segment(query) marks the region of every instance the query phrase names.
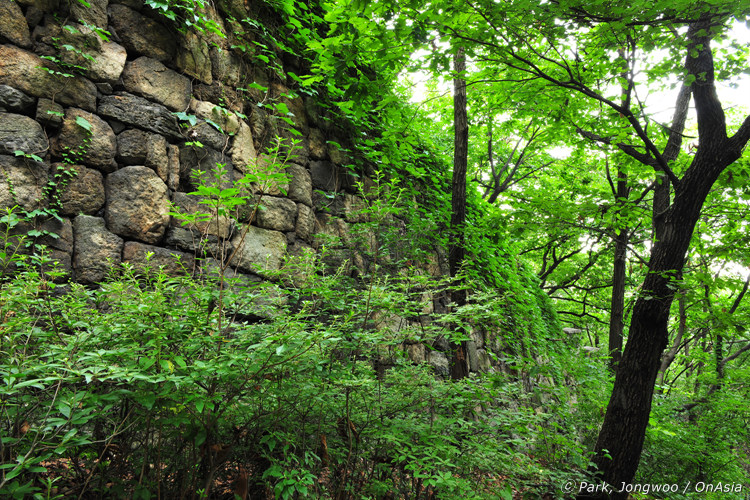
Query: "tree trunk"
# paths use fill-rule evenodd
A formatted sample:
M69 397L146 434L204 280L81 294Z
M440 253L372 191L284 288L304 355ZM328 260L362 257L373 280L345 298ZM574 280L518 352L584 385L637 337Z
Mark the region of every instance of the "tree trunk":
M741 156L742 150L750 137L750 116L733 137L727 138L725 116L715 91L713 58L710 48L711 19L694 22L688 29L688 53L686 67L688 75L696 79L691 85L697 114L699 141L698 150L683 178L675 186L674 202L654 222L659 225L655 232L661 236L655 241L650 255L649 270L634 308L627 342L618 368L612 393L596 446L593 460L603 481L614 487L614 491L591 495L581 494L581 498L604 498L625 499L629 494L615 490L626 484L631 484L638 466L649 418L655 383L662 353L667 346L669 312L683 269L685 256L705 199L714 183L723 170Z
M621 356L623 339L626 267L627 246L629 239L629 233L625 227L615 227L615 243L613 273L613 282L610 311L609 336L610 369L615 373ZM624 210L629 192L627 184L627 174L618 168L618 175L615 204L620 210ZM617 213L619 219L621 211Z
M450 228L449 257L450 272L453 279L454 289L451 293L451 299L457 308L466 304L466 292L462 283L455 279L458 275L464 260L465 252L466 184L468 156L468 132L466 82L463 75L465 71L465 54L462 48L458 48L454 57L454 161L452 183L452 212ZM460 379L468 376L469 371L466 341L451 342L452 357L451 374L452 379ZM456 328L463 328L460 324Z

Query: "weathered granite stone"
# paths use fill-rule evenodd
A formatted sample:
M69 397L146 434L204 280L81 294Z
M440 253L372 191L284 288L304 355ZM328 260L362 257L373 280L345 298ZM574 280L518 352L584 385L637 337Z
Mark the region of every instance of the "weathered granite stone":
M443 352L435 351L430 351L428 358L430 364L435 370L438 374L446 378L450 377L450 365L447 356Z
M225 151L229 143L230 138L215 127L203 120L198 120L198 122L187 131L187 136L190 140L199 142L204 146L220 151Z
M257 153L255 147L251 129L244 121L240 121L237 133L233 139L230 154L233 163L242 173L246 172L248 166L253 166L257 160Z
M426 362L425 348L424 344L406 344L405 348L408 357L413 363L420 364Z
M231 219L225 216L217 217L216 213L216 209L207 204L199 203L205 199L198 196L188 194L180 192L174 192L172 200L173 205L177 208L177 212L185 214L204 214L208 217L203 217L198 221L184 225L176 218L172 220L172 225L183 227L189 230L195 230L201 235L211 235L223 238L228 238L232 232L233 226Z
M98 283L104 280L112 266L120 265L123 240L106 229L104 219L81 214L73 220L73 230L75 241L75 248L73 260L73 267L76 273L77 281L89 284Z
M290 177L288 195L290 199L304 204L310 207L312 206L312 181L310 173L308 170L301 166L292 163L287 166L286 172Z
M466 352L468 360L468 365L471 371L475 371L476 372L480 371L479 358L478 359L477 347L475 342L471 340L466 341Z
M168 191L166 186L154 171L144 166L129 166L108 175L106 181L107 202L105 215L109 229L116 234L128 238L136 239L148 243L157 243L163 236L170 219Z
M35 100L31 97L16 89L7 85L0 85L0 112L4 107L4 110L14 112L22 112L30 108L34 104Z
M46 136L41 126L34 120L26 116L9 113L0 113L0 154L6 154L13 155L18 150L22 151L27 154L34 154L38 156L43 156L46 152L48 148L48 144Z
M285 169L283 164L283 160L280 156L272 157L266 154L260 154L257 159L254 165L247 165L245 172L258 175L259 181L253 184L253 188L255 192L267 195L276 196L285 196L289 191L289 183L286 176L280 177L274 174L284 173Z
M227 241L221 243L215 235L203 235L199 231L187 229L183 227L169 227L166 232L165 243L167 246L176 248L196 255L206 255L215 258L219 258L224 253L231 254L232 249L231 244Z
M165 107L159 104L151 102L143 98L124 92L118 92L113 95L103 96L100 100L98 111L100 115L117 120L126 124L144 129L174 139L182 139L176 117Z
M41 163L22 157L0 155L0 211L18 205L29 211L34 210L44 204L45 199L43 188L47 183L49 175L49 164Z
M55 128L59 128L62 124L64 112L64 108L60 105L49 99L39 98L37 104L35 120L44 126Z
M153 19L146 17L123 5L113 4L108 6L109 21L111 26L129 53L136 53L148 56L161 62L173 61L176 55L177 47L174 34L169 31L166 27Z
M298 210L295 230L297 237L309 243L312 241L313 232L315 227L315 215L311 208L301 203L297 205Z
M65 105L73 105L93 112L96 107L96 86L87 79L80 77L71 77L67 78L50 73L42 68L53 68L54 65L32 53L11 45L0 45L0 84L9 85L31 96L39 97L54 98L55 102Z
M86 0L86 6L82 2L76 1L70 3L70 12L73 19L85 21L87 23L103 29L107 29L107 7L110 0Z
M76 108L67 108L60 133L54 144L53 153L59 157L66 157L70 160L97 168L105 172L111 172L117 169L117 165L114 159L117 145L115 134L107 122L93 114Z
M341 186L341 177L337 167L331 161L314 161L310 163L310 171L313 187L325 191L338 191Z
M144 56L126 64L122 76L122 81L126 90L134 94L144 97L162 104L173 111L186 111L190 103L191 83L189 79L167 68L160 61Z
M247 226L237 233L231 242L234 247L239 249L236 254L231 264L238 267L244 271L256 273L262 276L267 275L269 271L279 271L287 246L287 239L283 233L264 229L252 226Z
M233 176L233 166L229 158L225 156L220 152L209 147L199 148L189 146L180 148L180 170L181 184L192 190L196 189L201 183L209 184L217 182L216 169L220 169L219 182L222 188L228 188L232 186Z
M213 79L222 82L227 85L233 87L238 87L240 83L242 74L242 61L237 55L220 47L211 46L209 52Z
M195 99L191 99L190 104L190 110L199 118L206 120L210 120L219 126L224 134L230 135L234 135L239 132L241 121L239 117L232 111L222 106L220 106L208 101L203 101Z
M186 74L198 79L209 85L213 82L211 63L208 44L196 34L192 32L187 32L182 35L180 49L177 53L175 61L177 68Z
M324 160L328 158L327 146L322 130L315 128L310 128L308 139L310 154L310 158L314 160Z
M297 212L297 205L292 201L286 198L280 198L269 196L262 196L256 217L256 221L258 226L265 229L270 229L278 231L292 231L295 227Z
M164 137L156 134L151 134L148 138L146 145L146 154L145 165L155 171L160 178L167 184L169 175L168 143Z
M167 150L168 173L166 182L169 189L175 192L178 188L180 183L180 154L179 147L175 145L168 145Z
M87 64L89 71L88 75L91 79L108 83L113 85L117 83L124 69L127 57L127 53L124 47L114 42L103 42L99 51L91 54L94 59Z
M124 244L122 255L123 262L130 263L137 273L142 273L148 270L155 272L160 269L168 275L173 276L188 274L192 274L195 269L195 260L193 256L187 253L172 250L136 242L129 241Z
M52 166L56 169L65 169L74 173L60 190L61 215L75 216L79 214L94 215L105 205L105 193L103 176L99 171L79 165L71 165L59 163Z
M16 45L25 48L30 48L32 44L29 29L26 20L19 6L16 2L7 0L0 1L0 40L5 39Z
M144 165L146 160L147 152L147 145L150 134L148 132L138 129L126 129L117 135L117 153L116 157L118 162L127 165Z
M477 371L484 372L488 372L492 370L492 360L491 358L485 349L477 349Z

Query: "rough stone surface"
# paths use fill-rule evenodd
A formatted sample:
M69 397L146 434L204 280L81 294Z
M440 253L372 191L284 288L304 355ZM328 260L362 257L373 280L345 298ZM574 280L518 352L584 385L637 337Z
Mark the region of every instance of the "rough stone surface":
M215 169L220 168L221 172L219 181L222 188L230 188L233 178L233 166L231 162L228 158L218 151L211 148L197 148L190 146L180 148L180 169L181 185L186 186L190 190L194 190L202 183L211 184L217 181Z
M237 133L232 142L232 148L230 154L233 164L244 174L248 166L252 167L255 163L257 159L257 153L255 147L251 129L244 121L240 121Z
M111 172L117 169L117 165L114 159L117 145L115 135L108 123L96 115L76 108L67 108L60 135L54 145L53 152L59 157L66 157L80 163L95 167L105 172ZM79 123L83 119L90 127L90 131Z
M310 171L313 188L325 191L338 191L341 186L341 179L337 167L332 162L326 161L314 161L310 163Z
M148 243L157 243L163 236L169 222L169 204L168 191L166 186L154 171L144 166L128 166L107 176L106 183L107 202L106 211L107 225L111 231L123 237L135 239Z
M311 128L309 134L309 144L310 158L314 160L324 160L328 158L327 148L324 136L321 130L315 128Z
M34 104L35 100L31 97L16 89L7 85L0 85L0 111L3 107L6 111L17 112L22 112L30 108Z
M312 241L313 232L315 228L315 215L311 208L303 204L297 204L298 209L297 218L295 229L297 236L308 243Z
M242 238L244 231L239 231L231 242L234 247L239 249L231 264L238 267L243 271L266 275L270 271L276 271L280 269L283 257L287 247L287 239L283 233L264 229L252 226L246 226L247 232Z
M213 79L220 81L229 86L234 87L239 86L242 74L242 62L235 54L219 47L211 47L209 53L211 63Z
M77 281L90 284L101 282L107 275L111 267L119 265L121 261L121 254L124 240L107 230L104 219L85 215L79 215L73 221L73 232L75 240L75 248L73 260L73 267L75 271Z
M196 125L191 127L187 132L187 137L192 141L197 141L207 147L222 151L226 150L229 143L229 137L221 133L217 128L203 120L199 120Z
M48 144L46 136L41 126L34 120L26 116L9 113L0 113L0 154L14 155L16 150L20 150L27 154L33 154L39 156L43 156L46 152L48 148Z
M147 157L147 143L151 134L139 129L126 129L117 135L117 161L126 165L144 165Z
M21 157L0 155L0 209L10 208L17 205L29 211L40 207L43 203L44 198L43 189L48 180L49 172L49 165Z
M190 110L198 117L204 120L210 120L218 125L225 134L233 135L239 132L242 121L235 113L222 106L218 106L211 102L192 99L190 102Z
M304 204L310 207L312 206L312 179L309 171L303 167L295 164L288 164L286 171L290 178L288 193L290 199Z
M226 238L231 234L233 227L230 219L224 216L216 218L216 210L209 205L199 203L204 199L194 195L190 195L180 192L174 192L172 202L179 213L190 214L202 213L208 216L209 220L203 220L184 225L177 219L173 220L172 225L183 227L189 230L193 230L197 231L199 235L211 235Z
M114 85L117 83L124 69L127 57L127 53L124 47L114 42L103 42L98 52L91 54L95 60L89 62L88 67L90 76L93 80L106 82Z
M133 265L135 271L141 273L145 272L149 269L155 272L160 269L167 274L173 276L193 273L195 269L195 260L192 255L182 252L136 242L129 241L124 244L122 255L122 260Z
M79 214L94 215L105 205L105 193L103 176L99 171L79 165L58 164L53 164L53 168L74 171L75 175L68 180L65 186L60 189L61 215L74 216Z
M175 191L178 189L180 182L180 154L179 147L174 145L168 145L167 150L167 160L168 164L167 185L170 190Z
M443 352L435 351L429 352L428 361L432 366L438 374L446 378L450 377L450 366L449 361L447 357Z
M122 76L122 81L126 90L130 92L160 103L174 111L186 111L190 102L191 84L189 79L167 68L160 61L144 56L126 64Z
M109 20L110 24L122 43L128 51L148 56L159 61L165 62L174 60L177 50L174 34L169 31L164 25L133 10L123 5L113 4L108 7Z
M260 205L257 214L256 220L259 227L279 231L292 231L295 227L297 212L297 205L289 199L267 196L263 196L260 201Z
M224 253L231 253L231 246L229 242L225 242L221 243L217 237L212 235L202 235L199 231L195 230L186 229L182 227L169 227L166 232L165 243L167 246L176 248L193 254L210 256L214 258L219 258Z
M169 177L169 167L168 144L165 138L156 134L151 134L148 138L146 145L146 152L145 165L155 171L162 180L167 184Z
M39 97L54 98L55 102L65 105L73 105L91 111L96 109L96 86L87 79L80 77L67 78L49 73L41 68L50 66L47 61L32 53L11 45L0 45L0 84L9 85L31 96Z
M175 62L177 68L186 74L198 79L210 85L213 81L210 55L208 45L191 31L182 36L180 49L177 54Z
M172 139L182 139L176 117L165 107L159 104L151 102L143 98L124 92L119 92L112 95L103 96L100 100L98 112L102 116L114 119L129 125L137 127L160 134Z
M62 121L64 113L64 108L51 100L43 98L39 98L38 100L35 117L36 121L45 126L54 128L58 128L62 125Z
M6 39L16 45L26 48L30 48L32 44L29 29L26 20L19 6L16 2L7 0L0 1L0 40Z
M104 29L107 29L107 7L110 0L86 0L87 6L78 1L72 2L70 4L71 17L74 19L81 20Z

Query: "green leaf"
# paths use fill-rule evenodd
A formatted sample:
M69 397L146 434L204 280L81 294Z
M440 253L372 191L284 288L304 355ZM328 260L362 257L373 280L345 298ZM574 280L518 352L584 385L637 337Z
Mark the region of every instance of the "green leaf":
M75 123L83 128L87 131L92 133L92 125L84 118L80 116L76 116Z

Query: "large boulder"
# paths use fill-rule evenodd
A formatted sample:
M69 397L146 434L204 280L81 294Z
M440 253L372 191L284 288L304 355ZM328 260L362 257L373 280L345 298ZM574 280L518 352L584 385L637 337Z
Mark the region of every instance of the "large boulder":
M81 214L94 215L105 205L105 192L103 175L99 171L79 165L71 165L59 163L53 165L53 168L67 170L70 174L64 174L62 178L66 179L59 189L59 200L61 207L61 215L75 216Z
M288 194L290 199L304 204L310 207L312 206L312 179L309 171L303 167L292 163L287 166L286 172L290 178Z
M88 284L99 283L105 279L111 267L120 264L123 245L123 240L107 230L104 219L85 215L79 215L73 221L73 229L75 244L73 263L77 281Z
M60 104L74 106L93 112L96 108L97 88L91 81L81 77L64 77L53 72L58 70L47 61L32 53L11 45L0 45L0 84L9 85L31 96L48 98L53 99Z
M122 81L126 90L130 92L160 103L174 111L185 111L190 103L191 83L189 79L167 68L160 61L144 56L126 64L122 77Z
M59 157L65 158L67 161L86 164L106 172L116 171L117 165L114 159L117 145L115 134L109 124L96 115L76 108L67 108L60 135L54 145L53 152Z
M0 2L0 40L5 39L16 45L26 48L30 48L32 44L28 25L21 9L15 1L4 0Z
M0 154L6 154L13 155L17 150L22 151L27 154L33 154L39 156L43 156L48 148L48 142L45 134L41 126L34 120L28 117L21 115L9 113L0 113Z
M165 184L154 171L144 166L129 166L108 175L106 181L107 203L105 215L108 227L113 232L123 237L136 239L148 243L156 243L161 240L169 223L169 203L168 190Z
M12 87L7 85L0 85L0 111L22 112L32 107L35 103L35 99Z
M231 264L246 272L252 272L262 276L267 275L269 271L278 271L281 267L287 246L287 238L283 233L251 226L245 226L246 231L240 231L231 241L233 247L238 249Z
M159 134L171 139L183 139L175 116L164 106L125 92L119 92L112 95L103 96L100 100L98 114L105 117L114 119L126 124Z
M280 231L290 231L294 230L297 216L297 205L292 201L286 198L281 198L269 196L263 196L260 200L259 207L256 216L257 225L262 228Z
M172 222L172 226L180 226L190 230L196 230L201 237L210 235L224 238L228 238L232 231L233 227L231 220L225 216L217 216L216 208L212 204L200 203L206 200L198 196L190 195L180 192L174 192L172 202L175 207L177 212L188 215L197 214L203 215L194 222L183 224L176 217Z
M177 52L177 45L175 41L175 35L169 31L166 27L153 19L146 17L124 5L113 4L108 7L109 20L111 26L129 53L136 53L148 56L161 62L173 61Z
M45 203L44 187L47 183L49 175L49 165L21 157L0 155L0 193L0 211L18 205L24 209L30 211L38 208Z
M123 262L130 263L134 268L138 272L144 273L149 269L156 271L160 269L165 273L172 276L184 274L192 274L195 266L195 260L193 256L186 253L131 241L124 244L122 255Z

